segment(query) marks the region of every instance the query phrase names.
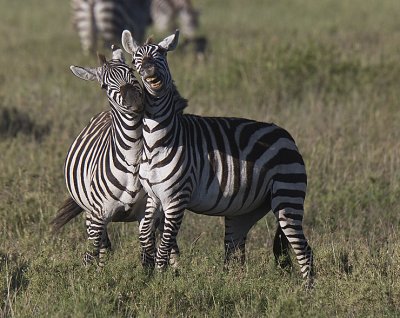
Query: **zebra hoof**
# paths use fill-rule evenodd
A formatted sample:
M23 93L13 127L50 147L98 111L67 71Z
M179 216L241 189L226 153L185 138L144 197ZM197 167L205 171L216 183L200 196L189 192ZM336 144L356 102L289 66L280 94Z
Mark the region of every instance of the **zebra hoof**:
M83 262L84 266L88 266L94 263L96 259L97 258L88 252L86 252L83 257Z
M311 291L313 290L315 286L315 282L313 277L308 277L305 283L305 290L307 291Z
M148 269L154 269L155 264L155 260L153 255L149 254L144 253L146 252L141 252L141 263L143 268Z
M163 262L164 263L157 263L156 268L157 272L165 272L168 267L168 264Z
M174 269L177 269L179 266L178 258L176 257L170 257L169 262L169 266Z
M282 256L275 260L276 267L281 270L287 273L289 273L293 271L293 263L292 263L290 258L288 257Z

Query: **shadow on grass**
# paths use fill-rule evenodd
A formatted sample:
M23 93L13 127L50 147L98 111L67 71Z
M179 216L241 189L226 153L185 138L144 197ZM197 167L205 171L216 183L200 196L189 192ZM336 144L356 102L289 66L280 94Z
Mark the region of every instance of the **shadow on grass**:
M349 253L347 252L342 251L339 256L339 261L340 259L339 265L340 271L345 273L346 274L350 275L352 273L353 269L353 267L349 258Z
M24 261L20 263L17 256L15 255L6 254L0 251L0 272L5 273L6 284L1 293L3 297L4 301L1 307L0 314L4 314L6 316L12 312L12 308L13 302L17 293L27 288L30 281L26 278L25 273L28 267L28 263Z
M40 125L30 118L27 114L23 113L14 107L5 107L0 105L0 139L11 138L15 137L19 134L23 134L28 136L32 136L36 141L40 141L46 136L50 133L51 128L49 124L44 125Z

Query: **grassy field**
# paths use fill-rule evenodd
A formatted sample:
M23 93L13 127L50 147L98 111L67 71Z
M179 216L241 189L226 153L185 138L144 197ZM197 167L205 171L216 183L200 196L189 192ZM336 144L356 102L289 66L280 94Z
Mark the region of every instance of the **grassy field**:
M244 0L217 1L201 0L193 1L201 10L201 31L209 43L206 62L197 62L192 55L177 51L169 54L170 67L181 94L190 100L189 112L205 115L238 116L278 123L292 133L304 157L309 177L309 184L305 215L305 231L314 250L317 276L315 289L310 292L304 290L297 266L291 274L275 268L272 251L272 240L276 225L272 214L263 219L254 227L248 239L248 261L244 270L223 271L223 220L187 213L179 237L182 254L179 276L171 272L147 275L140 266L137 224L113 224L109 226L114 250L104 271L83 267L81 260L86 244L83 218L77 218L58 236L51 235L48 224L67 195L63 177L63 162L70 143L94 114L107 108L105 96L96 84L83 82L75 78L68 69L70 64L97 66L96 59L82 56L77 36L70 25L69 1L0 1L0 257L0 317L269 317L399 317L400 313L400 123L400 2L396 0L309 0L253 0L243 7Z

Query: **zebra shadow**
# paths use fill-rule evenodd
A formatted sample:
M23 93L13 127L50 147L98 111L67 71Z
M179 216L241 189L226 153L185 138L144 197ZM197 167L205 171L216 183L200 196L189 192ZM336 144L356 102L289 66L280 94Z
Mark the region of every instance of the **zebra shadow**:
M20 134L34 137L33 139L40 142L43 138L49 134L51 129L51 125L49 124L42 125L37 123L31 118L27 114L23 113L14 107L8 107L0 106L0 139L13 138Z

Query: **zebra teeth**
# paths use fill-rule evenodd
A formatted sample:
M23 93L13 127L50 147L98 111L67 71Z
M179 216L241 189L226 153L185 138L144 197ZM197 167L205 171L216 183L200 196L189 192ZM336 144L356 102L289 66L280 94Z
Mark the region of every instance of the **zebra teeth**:
M151 82L155 81L157 78L155 77L148 77L144 80L147 82L151 84Z
M159 89L162 85L161 81L158 81L154 83L150 83L151 88L154 89Z
M149 84L150 84L151 89L156 90L160 89L162 85L162 81L157 78L159 77L148 77L144 80Z

